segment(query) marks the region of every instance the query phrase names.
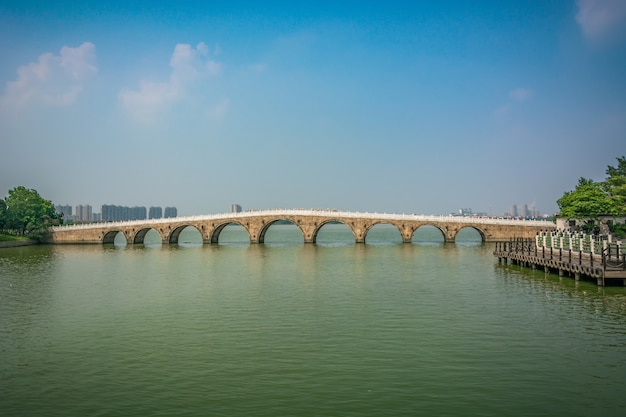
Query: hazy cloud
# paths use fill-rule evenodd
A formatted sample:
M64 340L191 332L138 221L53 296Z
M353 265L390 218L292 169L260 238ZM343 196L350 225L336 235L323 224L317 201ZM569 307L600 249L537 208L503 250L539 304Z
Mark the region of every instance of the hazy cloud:
M75 48L64 46L58 56L48 52L40 56L38 61L19 67L17 71L18 76L16 81L12 81L7 83L1 99L2 104L15 107L23 107L30 103L35 103L53 106L68 106L74 103L82 89L86 79L97 72L95 46L91 42L86 42Z
M181 99L187 92L190 86L202 78L219 74L221 70L221 64L209 58L209 49L206 44L200 43L194 48L187 44L177 44L170 59L171 74L167 82L153 82L145 80L140 81L139 90L126 89L120 90L119 97L122 106L130 112L132 116L141 121L146 122L153 122L160 111L169 104Z
M250 72L257 73L261 73L267 71L268 67L268 65L264 63L257 63L249 66L248 69Z
M222 99L219 103L212 108L210 112L211 117L213 120L220 121L224 119L229 112L231 105L229 99Z
M533 90L527 88L523 88L519 87L519 88L514 89L509 92L509 100L494 111L497 116L503 116L511 114L514 110L516 106L516 103L522 103L531 100L534 96Z
M534 95L533 91L528 89L522 88L516 88L509 93L509 97L514 100L518 102L524 102L530 100Z
M609 34L615 29L626 22L626 1L622 0L578 0L577 4L579 9L576 18L584 33L588 38L597 39Z

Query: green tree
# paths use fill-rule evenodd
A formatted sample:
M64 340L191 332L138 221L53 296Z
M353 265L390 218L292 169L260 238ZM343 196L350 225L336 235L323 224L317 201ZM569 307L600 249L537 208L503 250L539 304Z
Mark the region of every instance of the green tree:
M560 215L567 218L596 218L602 214L616 214L616 204L609 194L605 183L595 182L590 179L580 178L575 190L566 192L557 202L560 209Z
M4 214L4 228L14 232L14 233L36 239L40 239L45 233L49 225L57 220L59 217L54 208L52 202L41 197L36 190L26 188L22 186L18 186L8 192L8 197L4 200L6 207Z
M611 199L615 205L617 214L626 214L626 158L622 156L621 158L617 158L618 163L617 167L608 166L606 172L608 176L606 182L606 189Z
M7 207L5 202L4 199L0 199L0 231L4 230L5 228L6 211Z

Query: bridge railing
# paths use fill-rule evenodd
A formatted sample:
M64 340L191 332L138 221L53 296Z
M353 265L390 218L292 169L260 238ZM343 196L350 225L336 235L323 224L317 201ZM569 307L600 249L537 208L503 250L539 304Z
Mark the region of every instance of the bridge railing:
M271 209L269 210L251 210L235 213L231 212L215 214L187 216L168 218L89 223L57 226L52 227L53 231L83 230L88 229L134 226L143 225L154 225L172 223L182 223L212 220L233 219L267 216L287 217L292 216L312 216L343 219L357 218L379 220L407 220L429 222L459 222L467 224L490 224L546 227L548 229L554 228L554 224L548 220L529 220L511 219L499 217L457 216L385 213L369 212L358 212L318 209Z

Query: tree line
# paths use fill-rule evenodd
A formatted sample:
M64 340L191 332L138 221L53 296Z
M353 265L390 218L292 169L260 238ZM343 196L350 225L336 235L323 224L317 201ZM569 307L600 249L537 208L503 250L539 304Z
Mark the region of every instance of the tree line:
M5 199L0 199L0 234L28 237L28 238L38 240L44 236L50 225L59 224L62 215L57 213L51 201L41 197L37 191L33 189L28 189L23 186L19 186L8 191L8 195Z

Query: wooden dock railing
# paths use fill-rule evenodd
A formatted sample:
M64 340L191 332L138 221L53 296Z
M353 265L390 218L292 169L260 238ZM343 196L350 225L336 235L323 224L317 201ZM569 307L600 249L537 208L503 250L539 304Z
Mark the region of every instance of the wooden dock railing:
M504 242L497 242L493 253L500 262L506 262L534 268L543 267L546 272L557 271L560 276L567 275L574 276L577 281L582 278L595 279L598 285L604 285L608 283L626 285L626 252L621 241L615 241L611 239L599 240L580 234L576 236L563 236L568 232L552 232L549 237L545 232L534 239L514 239Z

